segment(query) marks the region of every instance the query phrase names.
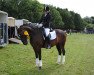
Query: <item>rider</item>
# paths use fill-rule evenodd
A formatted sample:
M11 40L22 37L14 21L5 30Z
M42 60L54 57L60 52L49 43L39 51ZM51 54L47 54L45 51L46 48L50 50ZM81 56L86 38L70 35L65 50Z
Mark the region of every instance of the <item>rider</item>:
M51 15L50 10L48 6L46 6L45 10L44 8L44 13L41 18L39 24L42 23L44 28L45 36L45 41L46 41L48 45L47 44L47 48L51 48L50 41L49 33L50 31L50 27Z

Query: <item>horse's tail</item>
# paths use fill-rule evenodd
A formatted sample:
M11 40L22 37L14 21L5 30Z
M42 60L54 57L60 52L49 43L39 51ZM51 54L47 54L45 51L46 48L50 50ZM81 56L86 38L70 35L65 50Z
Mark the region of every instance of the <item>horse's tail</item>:
M67 32L65 32L65 36L67 37Z
M67 31L65 31L67 30L63 31L66 37L67 37Z

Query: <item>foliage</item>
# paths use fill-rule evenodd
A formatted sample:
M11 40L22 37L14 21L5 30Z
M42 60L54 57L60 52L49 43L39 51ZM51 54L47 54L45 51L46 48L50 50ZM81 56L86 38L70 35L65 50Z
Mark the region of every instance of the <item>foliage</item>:
M84 29L83 26L84 28L83 24L83 20L82 20L80 15L76 13L74 17L75 30L78 30L79 31Z
M40 19L43 12L43 5L39 4L40 3L36 1L32 1L31 4L31 14L32 12L31 17L31 22L39 22Z
M88 23L92 23L92 19L90 17L86 17L82 19Z
M63 10L59 8L56 9L60 12L60 13L62 17L62 21L64 22L64 29L73 29L74 27L73 19L71 13L67 10L69 9L63 9Z
M91 16L92 22L93 25L94 23L94 16Z
M86 17L82 19L86 22L86 26L84 26L88 29L91 28L89 29L94 29L94 17L93 16L91 17Z
M92 28L93 29L94 28L94 24L89 24L85 27L88 28Z
M11 17L13 17L17 19L27 19L32 22L39 22L40 19L43 12L44 6L45 5L41 4L36 0L0 0L0 10L7 12L8 12L8 16ZM86 23L93 23L94 25L94 19L93 15L91 18L88 18L82 19L80 15L72 11L68 11L68 9L63 9L54 7L49 5L51 10L52 16L52 21L51 26L54 28L69 29L75 29L81 31L79 30L83 30L86 25Z
M54 7L49 7L51 8L52 20L52 24L53 28L61 28L62 29L64 24L62 20L62 18L59 12L60 11L56 11L58 10Z

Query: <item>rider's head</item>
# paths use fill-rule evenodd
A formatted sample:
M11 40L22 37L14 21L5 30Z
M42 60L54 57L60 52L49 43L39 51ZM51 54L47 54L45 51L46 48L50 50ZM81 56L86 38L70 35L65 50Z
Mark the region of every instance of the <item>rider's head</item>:
M49 7L47 6L46 5L45 11L49 11Z

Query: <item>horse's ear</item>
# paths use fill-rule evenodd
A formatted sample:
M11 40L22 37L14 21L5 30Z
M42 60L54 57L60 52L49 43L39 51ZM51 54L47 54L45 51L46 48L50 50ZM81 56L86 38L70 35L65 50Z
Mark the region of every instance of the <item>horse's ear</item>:
M30 30L31 32L32 28L27 26L26 26L22 27L27 30Z

